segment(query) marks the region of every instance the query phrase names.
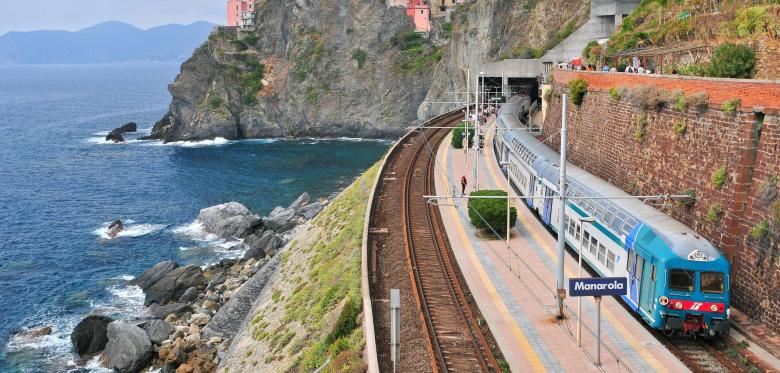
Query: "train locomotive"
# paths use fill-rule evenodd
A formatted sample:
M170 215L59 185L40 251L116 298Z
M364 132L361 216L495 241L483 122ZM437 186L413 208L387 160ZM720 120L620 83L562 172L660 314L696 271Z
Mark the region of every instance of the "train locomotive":
M582 255L583 261L602 277L627 277L629 287L628 294L622 297L626 304L653 328L662 331L667 335L680 334L711 337L729 331L730 293L729 285L730 265L726 258L708 241L680 222L635 198L590 199L576 197L630 197L627 193L599 178L571 164L567 164L567 196L565 217L565 239L568 245ZM559 155L526 131L510 131L502 129L522 127L518 115L529 107L529 97L516 95L499 109L494 144L497 153L505 162L511 183L520 196L553 196L557 194L559 173L558 167ZM559 199L525 198L524 202L539 215L544 224L557 233L559 218ZM584 217L593 217L595 221L585 225L582 238L580 223Z

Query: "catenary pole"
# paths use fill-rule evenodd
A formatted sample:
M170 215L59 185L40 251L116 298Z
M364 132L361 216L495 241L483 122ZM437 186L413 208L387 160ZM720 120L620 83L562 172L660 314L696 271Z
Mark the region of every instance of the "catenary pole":
M464 150L466 171L468 168L468 153L469 123L469 116L470 108L469 110L470 94L470 68L467 68L467 80L466 100L465 123L464 122L465 129L465 145L463 146Z
M558 232L557 243L557 284L556 301L558 308L557 319L564 319L564 307L563 303L565 278L564 277L565 229L565 221L566 201L565 197L566 191L566 170L567 148L567 94L562 94L562 121L561 134L560 155L558 191L559 189L559 216L557 234Z
M475 120L474 124L475 136L476 138L478 135L479 121L479 114L481 101L479 95L479 80L482 73L481 71L476 77L475 92L475 105L474 116ZM473 186L472 190L475 191L479 190L478 184L477 173L477 169L478 165L477 160L477 154L476 150L478 141L474 141L472 145L474 161L473 166L473 176L472 178Z

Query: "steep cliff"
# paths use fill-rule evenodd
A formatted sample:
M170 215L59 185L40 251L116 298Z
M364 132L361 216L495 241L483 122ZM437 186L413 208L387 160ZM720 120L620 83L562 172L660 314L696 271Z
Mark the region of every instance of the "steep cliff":
M416 118L416 109L426 93L437 49L427 41L415 42L413 51L405 41L412 24L402 8L388 9L382 0L302 0L264 1L257 2L257 30L250 33L223 28L217 29L183 66L170 91L173 97L168 114L154 126L152 137L170 141L224 137L229 139L288 136L339 136L384 137L395 135Z
M151 137L167 141L192 140L220 137L228 139L291 136L396 137L412 122L452 110L465 96L458 97L452 93L466 91L466 67L476 71L481 63L495 61L502 57L523 55L524 51L549 49L561 36L561 30L585 22L589 9L587 0L490 0L458 5L449 24L443 19L434 20L434 28L429 40L413 33L411 21L402 8L387 8L383 0L286 0L274 2L260 0L257 4L257 31L249 33L223 28L216 30L182 67L180 74L169 88L173 97L168 114L155 125Z
M442 60L436 67L428 94L418 110L418 118L429 118L452 110L458 105L451 102L465 100L467 69L471 70L472 90L475 76L481 64L496 61L504 57L530 58L553 46L564 37L562 33L564 29L573 29L587 20L589 12L589 0L527 0L523 1L505 0L493 0L491 1L479 1L459 7L452 16L453 30L450 40L442 55Z

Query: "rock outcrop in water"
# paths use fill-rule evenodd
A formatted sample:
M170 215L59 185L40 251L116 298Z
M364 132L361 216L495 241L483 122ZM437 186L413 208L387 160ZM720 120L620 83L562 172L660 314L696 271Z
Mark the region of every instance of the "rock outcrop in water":
M416 118L416 108L426 94L432 65L427 63L402 72L396 63L401 53L401 46L392 38L413 28L403 8L388 9L383 0L300 0L264 1L257 1L257 31L238 36L235 29L217 29L182 67L181 72L170 88L172 100L168 113L155 125L150 138L170 141L207 139L221 137L228 139L295 136L335 137L344 136L380 138L397 135Z

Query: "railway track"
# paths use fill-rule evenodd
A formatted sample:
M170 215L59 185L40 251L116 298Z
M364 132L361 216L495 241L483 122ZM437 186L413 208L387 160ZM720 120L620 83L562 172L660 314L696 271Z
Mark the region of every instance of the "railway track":
M378 200L371 213L371 224L376 237L369 236L369 244L378 260L373 266L372 285L372 298L380 297L394 278L382 271L401 271L382 264L382 257L388 263L392 262L390 248L396 255L403 253L406 269L406 281L395 281L402 286L408 285L407 291L401 288L402 296L416 307L417 323L404 322L402 301L402 337L420 335L428 352L429 365L424 371L443 372L496 372L500 370L491 346L496 346L488 330L478 322L479 312L469 300L470 294L452 253L438 208L424 200L423 195L434 194L435 151L450 129L427 128L405 137L388 159L380 179L394 183L378 189ZM376 320L378 354L382 372L391 367L382 361L387 355L383 346L387 341L388 328L380 324L386 303L374 300L374 313L379 316ZM431 127L449 127L461 121L462 112L454 112L430 122ZM411 371L419 371L423 368L403 359L413 358L404 353L402 344L400 366ZM395 240L388 237L392 229L400 238Z
M694 372L731 373L744 372L744 369L725 356L724 352L718 350L712 346L706 341L684 337L665 337L661 336L659 337L676 356L687 366Z

